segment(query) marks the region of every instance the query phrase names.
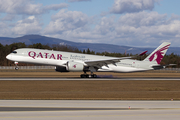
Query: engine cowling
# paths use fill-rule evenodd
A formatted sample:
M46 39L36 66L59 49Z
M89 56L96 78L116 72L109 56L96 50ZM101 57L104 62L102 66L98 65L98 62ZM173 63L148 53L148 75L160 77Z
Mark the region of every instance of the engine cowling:
M67 65L66 69L71 72L79 72L83 71L84 67L85 66L81 63L75 62L68 62Z
M55 70L58 72L80 72L84 70L84 65L82 63L74 62L70 61L72 62L67 62L67 63L66 67L58 66L55 67Z
M57 72L70 72L65 68L67 67L56 66L55 69Z

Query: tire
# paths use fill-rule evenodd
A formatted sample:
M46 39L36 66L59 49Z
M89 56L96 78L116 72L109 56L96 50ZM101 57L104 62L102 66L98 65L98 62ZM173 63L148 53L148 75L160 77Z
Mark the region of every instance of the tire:
M95 74L94 73L93 78L97 78L97 75Z
M15 70L18 70L20 68L16 67L15 66Z
M83 74L82 73L80 77L82 78L85 78L85 75Z
M85 74L86 78L90 78L89 77L88 73L86 76Z

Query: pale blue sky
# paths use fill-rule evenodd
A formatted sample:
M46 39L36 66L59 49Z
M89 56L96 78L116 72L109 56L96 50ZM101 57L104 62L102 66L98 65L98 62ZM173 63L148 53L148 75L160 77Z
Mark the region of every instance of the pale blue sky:
M160 5L156 5L154 11L156 11L161 14L166 14L171 15L173 13L179 15L180 15L180 9L179 4L180 6L180 0L162 0L158 3L160 3Z
M103 43L107 43L120 45L137 46L156 46L164 41L172 42L172 46L176 46L180 47L180 0L8 0L8 2L5 0L0 0L0 27L4 29L0 29L0 37L17 37L29 34L37 34L63 39L78 42Z

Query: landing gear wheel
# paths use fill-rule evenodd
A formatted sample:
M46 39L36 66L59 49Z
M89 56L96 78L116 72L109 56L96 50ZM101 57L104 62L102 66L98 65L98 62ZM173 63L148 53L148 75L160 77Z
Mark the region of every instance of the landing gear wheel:
M80 77L83 78L97 78L97 75L95 74L90 75L88 74L81 74Z
M15 70L18 70L19 69L18 64L18 62L14 62L14 63L16 66L15 65Z
M97 75L95 74L91 75L94 77L92 78L97 78Z
M83 78L89 78L89 75L87 74L81 74L80 77Z
M79 76L82 78L84 78L84 75L82 74Z
M20 68L16 67L15 66L15 70L18 70Z
M92 74L91 77L92 78L97 78L97 75L96 74Z
M89 78L89 75L88 74L84 75L87 77L85 78Z
M86 77L85 74L80 74L82 75L79 77L84 78Z
M80 77L83 78L87 78L92 77L88 74L81 74Z
M86 74L86 72L83 73L85 74L81 74L80 77L83 78L97 78L97 75L95 73L94 75L92 71L91 74Z

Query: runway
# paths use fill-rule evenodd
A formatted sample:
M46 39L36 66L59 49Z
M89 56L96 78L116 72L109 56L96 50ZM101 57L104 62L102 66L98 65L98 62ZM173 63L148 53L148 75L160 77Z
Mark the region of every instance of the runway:
M48 81L49 80L64 81L64 80L69 81L67 80L71 81L75 81L90 80L180 80L180 78L0 78L0 81L5 80L12 80L10 81L15 80L13 81L22 80L44 80Z
M123 101L115 100L113 101L109 100L0 100L0 119L3 120L11 120L9 119L18 120L25 120L23 119L32 120L36 119L41 120L47 120L51 119L56 120L62 119L60 120L67 120L71 119L76 120L100 120L98 119L108 120L110 119L117 120L121 119L126 120L145 120L143 119L150 120L167 120L171 119L175 120L179 120L180 116L180 101Z

